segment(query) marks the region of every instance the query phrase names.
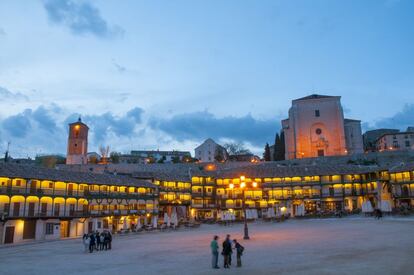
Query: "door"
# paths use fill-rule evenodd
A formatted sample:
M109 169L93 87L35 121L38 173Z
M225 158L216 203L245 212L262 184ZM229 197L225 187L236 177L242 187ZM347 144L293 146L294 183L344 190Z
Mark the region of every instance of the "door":
M13 243L14 239L14 235L15 227L13 226L8 226L7 228L6 226L5 235L5 239L4 243L6 244L11 243Z
M23 239L34 239L35 237L36 220L27 220L25 221L24 222L23 235Z
M60 210L60 203L55 203L54 212L54 216L59 216Z
M92 233L93 229L93 222L89 222L88 225L88 233Z
M68 196L72 196L73 194L73 185L72 184L68 184L68 189L67 190Z
M60 234L61 238L64 238L69 237L69 222L67 221L62 221L60 224Z
M7 183L7 191L8 193L12 191L12 180L8 180Z
M48 204L46 203L42 203L41 206L41 212L42 216L46 216L47 214L47 208Z
M322 149L323 150L319 150L317 151L318 157L323 157L324 155L324 150Z
M29 204L28 211L28 215L29 217L33 217L34 215L35 205L36 204L32 202L30 203Z
M69 216L74 216L75 214L75 204L69 204Z
M30 192L31 194L35 194L36 193L37 185L37 181L32 180L30 184Z
M20 215L20 204L19 202L15 202L13 205L13 216L16 217Z

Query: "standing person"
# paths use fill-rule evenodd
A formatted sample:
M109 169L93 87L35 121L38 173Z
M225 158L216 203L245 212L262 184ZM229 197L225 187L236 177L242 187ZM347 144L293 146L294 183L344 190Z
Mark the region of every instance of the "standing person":
M108 249L111 250L112 238L112 236L110 232L109 231L107 232L108 236Z
M223 246L222 254L224 259L224 268L230 268L229 261L229 256L231 252L232 248L231 247L231 242L229 242L228 237L229 239L229 235L226 236L228 236L224 241L222 246Z
M235 245L236 252L237 258L237 267L241 267L242 265L241 261L241 257L244 251L244 247L238 242L236 241L238 240L234 239L233 242Z
M87 234L84 234L82 238L82 240L84 247L84 252L86 253L88 251L89 245L90 240L89 239Z
M98 231L96 231L96 236L95 234L96 242L96 250L99 251L100 249L101 243L100 239L100 235Z
M230 251L228 258L228 262L229 266L231 266L232 260L232 242L230 238L230 235L227 235L226 238L227 242L229 243Z
M102 250L104 249L104 241L105 237L104 233L101 233L99 237L100 237L100 245L99 249Z
M217 269L219 269L218 262L218 256L219 246L217 241L219 237L218 236L214 236L213 240L211 242L210 246L212 254L212 268Z
M95 237L93 233L91 233L89 237L90 238L89 247L89 252L92 253L95 247Z
M106 250L108 249L109 239L109 234L106 230L104 233L104 249Z

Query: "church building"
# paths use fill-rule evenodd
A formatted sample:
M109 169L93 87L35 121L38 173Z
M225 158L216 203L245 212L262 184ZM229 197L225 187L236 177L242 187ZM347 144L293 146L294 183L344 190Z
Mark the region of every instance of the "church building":
M282 126L285 137L285 159L294 159L329 156L336 156L363 153L363 146L361 124L359 120L344 119L343 111L340 100L341 96L331 96L314 94L309 96L297 99L292 101L292 106L289 111L289 118L282 121Z

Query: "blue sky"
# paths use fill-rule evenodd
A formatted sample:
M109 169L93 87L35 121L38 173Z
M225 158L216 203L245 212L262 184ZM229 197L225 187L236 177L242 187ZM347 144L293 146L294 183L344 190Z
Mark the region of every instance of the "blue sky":
M101 145L108 145L114 150L126 152L132 149L168 149L191 150L209 136L221 142L233 140L243 142L256 153L261 153L266 141L271 142L293 99L313 93L341 95L346 117L362 120L365 128L376 127L396 127L401 129L414 124L414 44L414 2L409 0L335 1L114 1L79 1L75 0L13 1L2 0L0 4L0 151L4 152L8 140L12 142L11 155L22 157L48 153L66 153L67 123L81 115L91 129L90 147L91 152Z

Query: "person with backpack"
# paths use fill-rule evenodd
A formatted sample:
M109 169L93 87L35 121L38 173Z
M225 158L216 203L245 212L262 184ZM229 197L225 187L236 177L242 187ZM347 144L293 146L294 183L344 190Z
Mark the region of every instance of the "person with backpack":
M238 242L236 241L238 240L234 239L233 242L235 245L237 260L237 267L241 267L242 265L241 261L241 257L244 251L244 247Z

